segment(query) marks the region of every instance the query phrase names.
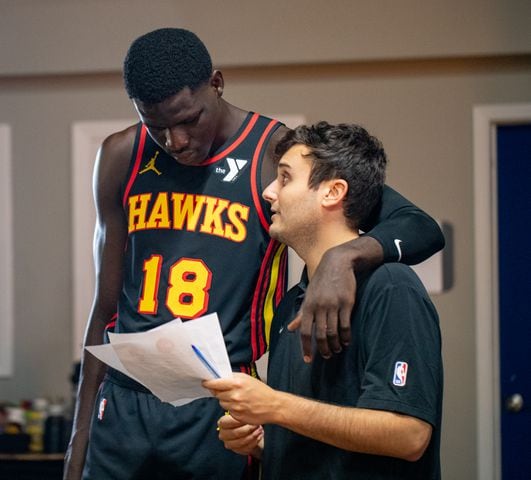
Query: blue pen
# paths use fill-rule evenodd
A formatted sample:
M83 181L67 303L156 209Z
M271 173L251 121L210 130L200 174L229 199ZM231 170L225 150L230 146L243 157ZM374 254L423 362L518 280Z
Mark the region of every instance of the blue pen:
M199 349L199 348L192 344L191 346L194 352L200 360L205 366L214 376L216 378L221 378L220 376L215 369L205 357Z

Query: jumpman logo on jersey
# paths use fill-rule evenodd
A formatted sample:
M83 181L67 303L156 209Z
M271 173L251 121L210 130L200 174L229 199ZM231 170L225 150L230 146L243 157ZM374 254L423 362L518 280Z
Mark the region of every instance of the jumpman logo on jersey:
M159 153L158 149L155 154L149 161L143 169L138 173L141 174L145 173L149 171L154 171L157 175L161 175L162 173L156 168L155 163L156 159L159 154Z

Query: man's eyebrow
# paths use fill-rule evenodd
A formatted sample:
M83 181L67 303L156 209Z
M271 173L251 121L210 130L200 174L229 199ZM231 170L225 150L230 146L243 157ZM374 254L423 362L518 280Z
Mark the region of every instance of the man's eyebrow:
M289 163L281 161L277 164L277 168L282 168L291 169L291 165Z

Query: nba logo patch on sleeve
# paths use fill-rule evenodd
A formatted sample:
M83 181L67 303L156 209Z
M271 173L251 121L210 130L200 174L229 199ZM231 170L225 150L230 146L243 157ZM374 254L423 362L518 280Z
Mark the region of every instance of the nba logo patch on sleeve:
M408 363L401 361L396 361L393 378L393 385L398 386L405 386L407 381Z

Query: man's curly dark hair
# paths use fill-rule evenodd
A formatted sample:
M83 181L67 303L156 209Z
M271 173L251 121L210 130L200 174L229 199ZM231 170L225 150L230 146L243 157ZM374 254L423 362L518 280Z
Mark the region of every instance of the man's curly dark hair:
M355 229L363 225L380 204L385 180L385 173L387 162L387 157L382 144L376 137L372 136L361 125L351 124L340 124L334 125L322 121L310 126L302 125L286 133L276 146L275 153L277 160L293 146L298 144L307 146L311 152L307 155L312 164L308 184L310 188L317 189L321 182L337 178L347 181L349 188L343 203L344 214L350 227Z
M123 72L125 88L130 98L151 104L158 103L188 87L193 90L208 81L212 73L212 63L210 55L204 44L194 33L184 29L176 28L161 28L145 34L136 39L131 45L125 58Z

